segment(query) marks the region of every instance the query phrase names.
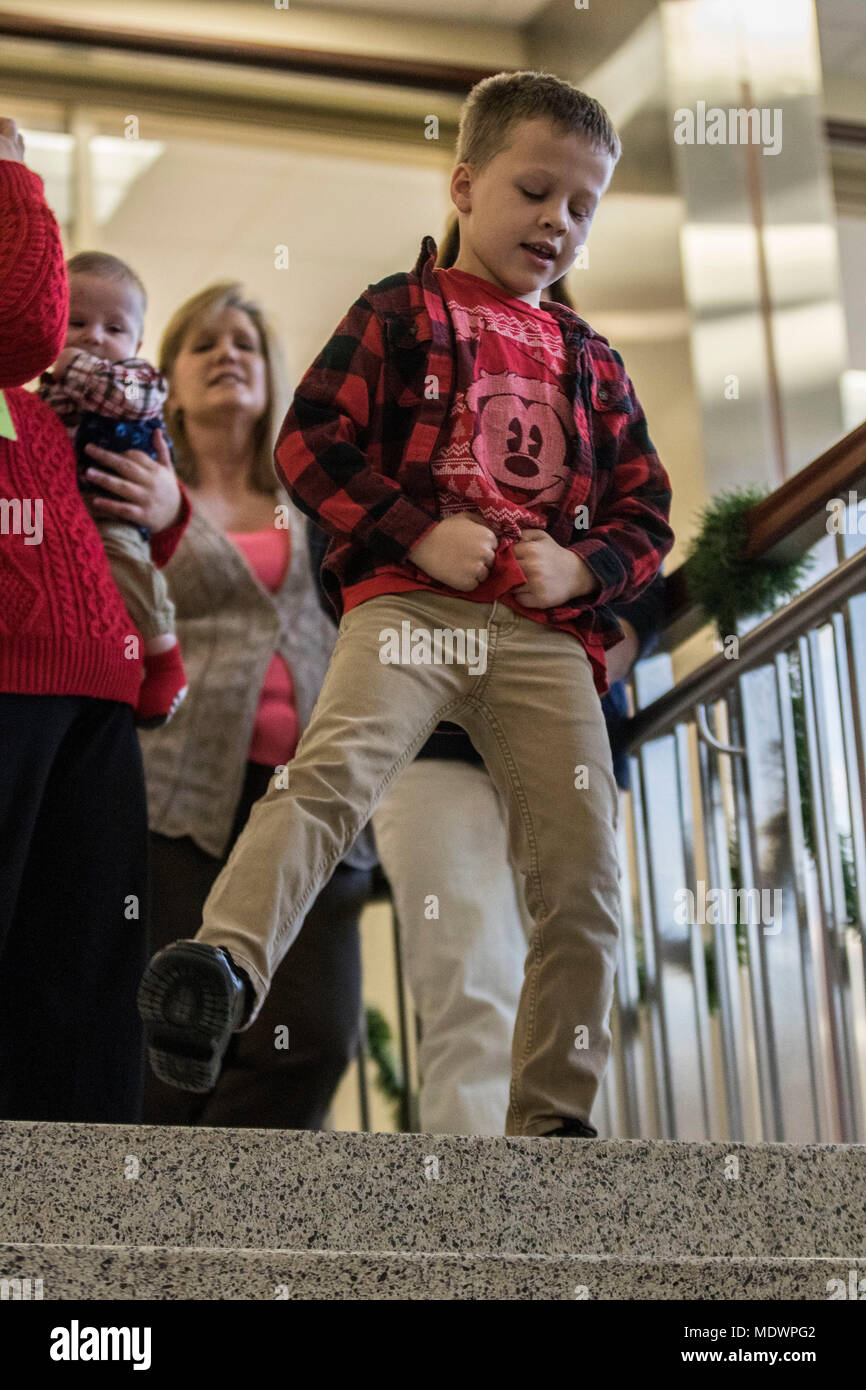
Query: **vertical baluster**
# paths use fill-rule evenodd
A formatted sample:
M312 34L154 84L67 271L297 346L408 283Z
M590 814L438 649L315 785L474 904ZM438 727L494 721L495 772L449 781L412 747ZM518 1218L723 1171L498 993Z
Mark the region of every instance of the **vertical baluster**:
M412 1116L410 1063L408 1033L408 1017L399 922L395 905L392 899L392 937L393 943L398 1011L400 1060L402 1072L402 1083L400 1101L400 1132L410 1132L414 1129Z
M864 760L864 729L861 724L851 625L850 603L843 613L833 614L834 641L846 774L847 807L850 821L855 893L855 922L849 933L856 931L860 945L860 966L866 961L866 828L864 824L864 805L866 801L866 764ZM862 1101L865 1064L857 1049L857 1031L855 1026L852 1042L852 1070L854 1074L855 1142L863 1142L866 1135ZM861 1019L861 1024L866 1030L866 1020ZM849 971L851 967L851 957L849 952Z
M646 1134L646 1107L641 1105L640 1063L641 1053L639 1006L639 989L634 912L634 868L629 855L627 827L630 815L633 823L635 809L634 790L638 774L632 759L631 791L627 799L621 802L619 849L622 868L622 927L616 983L616 1002L618 1037L617 1056L621 1078L621 1097L619 1133L621 1137L640 1137Z
M812 945L810 933L810 916L806 885L806 848L797 757L796 733L793 713L790 657L781 651L775 658L777 692L778 692L787 803L786 824L791 856L795 915L800 937L802 984L806 1026L805 1037L809 1050L810 1062L809 1073L817 1118L814 1139L819 1142L824 1134L824 1122L822 1113L823 1081L822 1053Z
M710 1102L712 1087L712 1050L704 941L703 922L695 921L690 923L691 973L695 1035L698 1047L697 1062L703 1123L701 1138L719 1138L714 1106ZM677 804L680 822L680 834L685 872L684 886L695 884L697 880L695 853L696 818L693 806L690 777L689 727L680 723L675 730L679 793Z
M369 1092L366 1070L366 1065L369 1044L367 1030L366 1007L362 999L360 1014L359 1038L357 1052L359 1107L359 1125L361 1132L370 1133L370 1115Z
M821 731L816 711L812 637L814 633L797 640L801 674L809 782L809 810L811 821L811 847L817 879L821 963L826 1009L824 1014L832 1074L828 1079L827 1096L832 1130L837 1133L842 1123L840 1108L840 1075L838 1070L836 1033L839 1022L834 1017L836 963L832 937L836 906L843 894L840 863L828 844L831 831L835 840L835 817L831 797L827 802L822 776ZM817 655L820 664L820 650Z
M809 1027L808 995L804 989L809 970L803 957L803 935L796 911L796 876L790 838L790 806L785 770L783 725L776 662L748 672L739 679L744 722L755 863L755 877L748 887L759 892L763 909L766 894L772 901L771 922L749 923L749 940L763 961L763 991L770 1028L770 1074L774 1092L774 1137L778 1140L811 1141L821 1132L813 1050Z
M845 607L843 618L837 620L844 625L845 641L839 640L837 650L845 653L849 680L840 682L847 714L843 721L846 732L846 757L849 769L849 783L852 793L852 830L854 834L854 854L858 897L859 925L866 961L866 844L864 840L862 807L866 805L866 690L866 593L852 598Z
M808 972L804 956L805 937L797 913L796 877L790 835L790 801L784 749L785 741L783 706L787 707L787 698L780 700L776 662L746 672L738 681L743 714L754 859L754 879L745 886L759 891L763 909L765 894L770 897L773 911L760 913L773 919L755 924L749 911L750 951L756 951L763 963L763 987L770 1046L768 1058L773 1089L774 1140L813 1142L820 1129L808 996L805 987Z
M660 1100L665 1137L696 1138L707 1135L707 1089L705 1081L705 1047L695 993L693 928L689 922L678 921L677 906L680 894L690 887L685 858L690 851L689 837L683 833L688 806L683 805L682 759L678 754L678 735L668 735L640 747L641 774L648 862L655 980L663 1066ZM641 707L672 686L671 659L662 653L639 664L634 673L636 692Z
M728 1135L733 1140L745 1140L741 1088L743 1030L740 997L736 924L715 923L714 928L714 945L719 1006L720 1030ZM717 886L727 895L732 886L730 868L727 819L724 806L720 770L720 754L701 740L698 748L703 815L709 882Z
M751 912L746 923L749 960L749 978L753 1025L758 1066L758 1083L763 1135L765 1139L780 1139L785 1136L778 1076L778 1063L772 1016L770 991L760 937L760 924L754 923ZM733 765L733 769L741 884L750 885L756 882L759 853L757 831L750 793L751 775L746 760L738 758ZM746 720L741 679L731 692L730 713L732 743L744 745Z
M843 874L830 757L829 709L823 678L826 667L819 631L812 631L808 638L808 680L804 677L812 771L813 809L821 891L822 932L833 1082L840 1136L843 1142L852 1142L857 1131L859 1106L853 1066L851 990L845 937L847 917ZM833 662L831 669L835 679L836 666Z
M635 878L638 888L644 967L647 1027L649 1032L649 1056L648 1079L652 1094L652 1102L657 1118L658 1137L670 1138L673 1130L673 1121L666 1061L652 925L653 908L646 836L646 807L643 794L640 758L634 758L631 763L632 781L633 828L635 849Z

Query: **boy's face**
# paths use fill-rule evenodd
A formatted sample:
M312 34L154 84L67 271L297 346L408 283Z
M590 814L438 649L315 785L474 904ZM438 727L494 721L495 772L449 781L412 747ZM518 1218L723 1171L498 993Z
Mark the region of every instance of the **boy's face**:
M143 311L140 294L134 285L123 279L82 272L70 274L70 311L65 347L82 350L111 363L117 363L135 357L140 346Z
M500 152L476 175L468 163L459 164L452 177L451 192L460 219L460 251L455 268L477 275L537 307L542 292L571 268L589 232L597 206L611 179L615 162L606 152L595 150L582 135L561 132L547 117L520 122L512 129L508 147ZM529 250L528 246L547 246L552 254L545 256Z

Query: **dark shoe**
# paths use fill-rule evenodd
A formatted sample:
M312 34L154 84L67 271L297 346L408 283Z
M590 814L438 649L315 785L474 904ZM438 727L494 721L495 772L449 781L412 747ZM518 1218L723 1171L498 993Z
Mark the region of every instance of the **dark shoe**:
M567 1119L560 1128L545 1133L544 1137L596 1138L598 1133L596 1129L577 1119Z
M248 975L233 963L227 952L198 941L179 941L158 952L148 965L138 990L138 1011L150 1030L149 1055L152 1070L161 1080L183 1091L210 1092L218 1080L224 1054L232 1035L247 1017L253 993Z

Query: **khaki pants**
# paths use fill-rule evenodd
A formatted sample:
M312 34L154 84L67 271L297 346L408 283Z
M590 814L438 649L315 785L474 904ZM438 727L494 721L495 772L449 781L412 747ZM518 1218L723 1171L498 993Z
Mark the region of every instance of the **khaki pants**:
M505 807L511 853L524 878L526 902L533 924L513 1040L510 1102L504 1132L539 1136L571 1117L587 1121L611 1049L609 1027L620 913L620 872L616 840L618 801L607 734L587 655L578 640L520 616L498 602L483 604L442 594L415 591L370 599L345 615L319 700L283 781L278 776L258 803L205 904L198 940L227 948L252 978L259 1010L274 973L295 938L310 904L396 777L443 718L463 725L478 748ZM465 664L383 664L388 631L400 633L406 621L413 635L438 629L483 635L486 645L483 671ZM416 883L433 925L448 882Z
M113 519L95 517L112 574L123 599L129 615L145 642L155 637L175 632L175 608L169 597L166 581L152 561L149 543L133 525Z
M377 850L392 891L399 927L405 974L421 1024L418 1107L421 1131L429 1133L502 1136L509 1097L511 1048L523 976L523 964L534 926L524 901L524 878L510 862L507 823L503 804L485 768L456 758L417 757L396 779L372 816ZM429 919L418 882L443 883L437 919Z

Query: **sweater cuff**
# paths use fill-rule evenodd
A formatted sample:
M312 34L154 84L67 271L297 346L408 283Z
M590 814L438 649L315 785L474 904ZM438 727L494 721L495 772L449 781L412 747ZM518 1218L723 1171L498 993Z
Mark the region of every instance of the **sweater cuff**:
M588 538L567 548L578 556L596 577L599 587L586 597L585 601L594 605L608 605L623 589L626 582L625 570L609 545Z
M5 159L0 161L0 184L3 188L5 195L10 197L17 192L22 195L36 196L39 200L44 200L44 185L42 177L23 163L17 160Z
M181 496L181 511L178 520L171 526L153 535L151 542L151 557L155 565L160 568L165 565L174 553L190 520L192 510L190 499L182 482L178 479Z

